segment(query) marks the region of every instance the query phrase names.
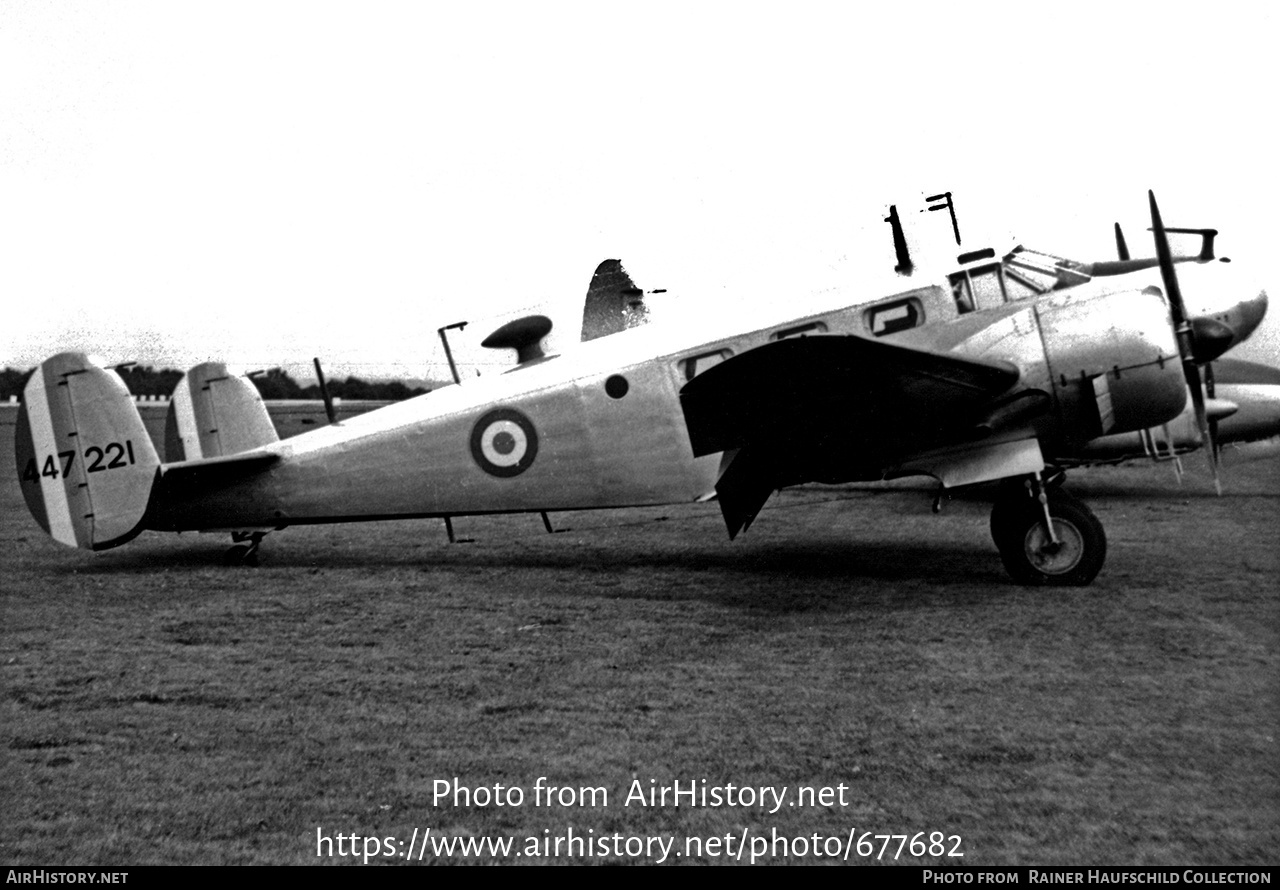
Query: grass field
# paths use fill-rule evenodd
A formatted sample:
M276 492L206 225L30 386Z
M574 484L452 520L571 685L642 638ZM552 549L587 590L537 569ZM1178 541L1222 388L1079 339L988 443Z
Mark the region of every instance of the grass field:
M26 515L12 474L0 485L2 735L0 859L9 864L314 863L318 834L410 838L416 828L443 835L500 836L608 835L710 838L937 833L960 837L963 859L925 856L925 861L973 864L1267 864L1280 848L1280 597L1280 461L1229 468L1222 498L1198 475L1177 486L1167 466L1077 471L1071 488L1091 504L1109 531L1109 562L1091 588L1049 592L1010 585L988 536L986 503L956 498L936 517L924 488L805 488L776 495L748 534L730 544L715 504L554 516L564 532L548 536L536 515L455 520L472 543L449 545L439 521L298 528L268 537L260 569L221 567L223 537L146 534L129 546L95 556L55 546ZM847 786L843 806L623 806L635 779L770 787ZM519 786L527 795L521 807L435 805L435 781L457 779L466 786ZM534 806L533 787L541 775L557 786L607 788L608 806Z

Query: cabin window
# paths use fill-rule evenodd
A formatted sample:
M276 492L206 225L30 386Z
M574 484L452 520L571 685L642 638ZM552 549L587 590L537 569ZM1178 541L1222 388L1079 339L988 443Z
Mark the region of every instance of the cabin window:
M917 327L923 323L924 317L923 307L918 299L909 298L879 305L866 310L864 314L864 321L870 333L878 337Z
M795 337L805 336L811 334L818 334L827 332L828 328L827 323L820 321L813 322L784 329L775 332L771 335L770 339L774 341Z
M608 377L605 383L605 391L612 399L620 399L624 397L629 390L629 383L625 377L616 374Z
M732 355L731 350L722 349L681 360L680 364L686 381L691 380L699 374L719 364Z

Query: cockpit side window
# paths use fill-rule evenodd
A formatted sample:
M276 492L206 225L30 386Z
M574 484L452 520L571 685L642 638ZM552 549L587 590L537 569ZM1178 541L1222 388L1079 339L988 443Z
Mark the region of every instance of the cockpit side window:
M953 295L959 312L963 314L972 311L999 307L1014 298L1009 292L1008 283L1001 263L997 262L978 266L970 267L949 276ZM1020 288L1018 296L1022 296L1026 288Z

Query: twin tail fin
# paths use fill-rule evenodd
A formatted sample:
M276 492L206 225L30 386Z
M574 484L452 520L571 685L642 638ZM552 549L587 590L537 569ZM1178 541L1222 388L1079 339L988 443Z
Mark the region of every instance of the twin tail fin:
M247 377L230 375L224 363L210 362L193 366L175 387L166 420L165 433L165 460L171 462L221 457L253 450L278 441L278 435L257 389Z
M49 358L35 370L25 387L16 430L15 447L16 467L25 501L36 522L59 543L88 550L102 550L125 543L140 532L161 461L126 386L115 371L102 367L82 352L64 352Z
M144 529L149 505L181 484L191 485L245 470L258 471L277 459L258 450L279 440L261 397L248 378L229 375L224 364L207 362L188 370L173 394L165 424L166 467L162 467L160 457L130 393L118 374L81 352L64 352L44 361L33 373L24 390L15 439L16 469L26 504L39 525L59 543L87 550L104 550L128 542Z

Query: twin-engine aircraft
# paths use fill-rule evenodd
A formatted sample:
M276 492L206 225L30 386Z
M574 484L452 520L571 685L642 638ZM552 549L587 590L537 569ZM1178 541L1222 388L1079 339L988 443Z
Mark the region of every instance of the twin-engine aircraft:
M1191 391L1196 428L1207 441L1209 423L1198 367L1252 332L1247 319L1224 331L1188 314L1155 199L1150 198L1159 267L1050 286L985 253L939 284L892 282L875 298L867 287L834 308L751 330L696 331L654 323L608 325L557 355L544 355L540 343L551 327L541 315L519 319L490 334L487 345L517 350L515 368L442 389L281 441L247 379L221 375L218 365L194 368L174 396L172 424L162 463L119 376L78 353L62 353L43 362L26 386L17 432L17 469L28 506L40 525L61 543L94 551L119 546L144 531L231 531L235 558L253 562L263 534L297 524L624 507L717 499L731 538L748 528L774 490L810 482L843 483L926 474L946 488L1007 479L991 515L992 538L1011 577L1027 585L1090 584L1106 560L1104 529L1087 506L1060 487L1059 459L1102 437L1151 429L1179 417ZM1197 275L1193 306L1265 307L1265 294L1231 292L1214 276Z

